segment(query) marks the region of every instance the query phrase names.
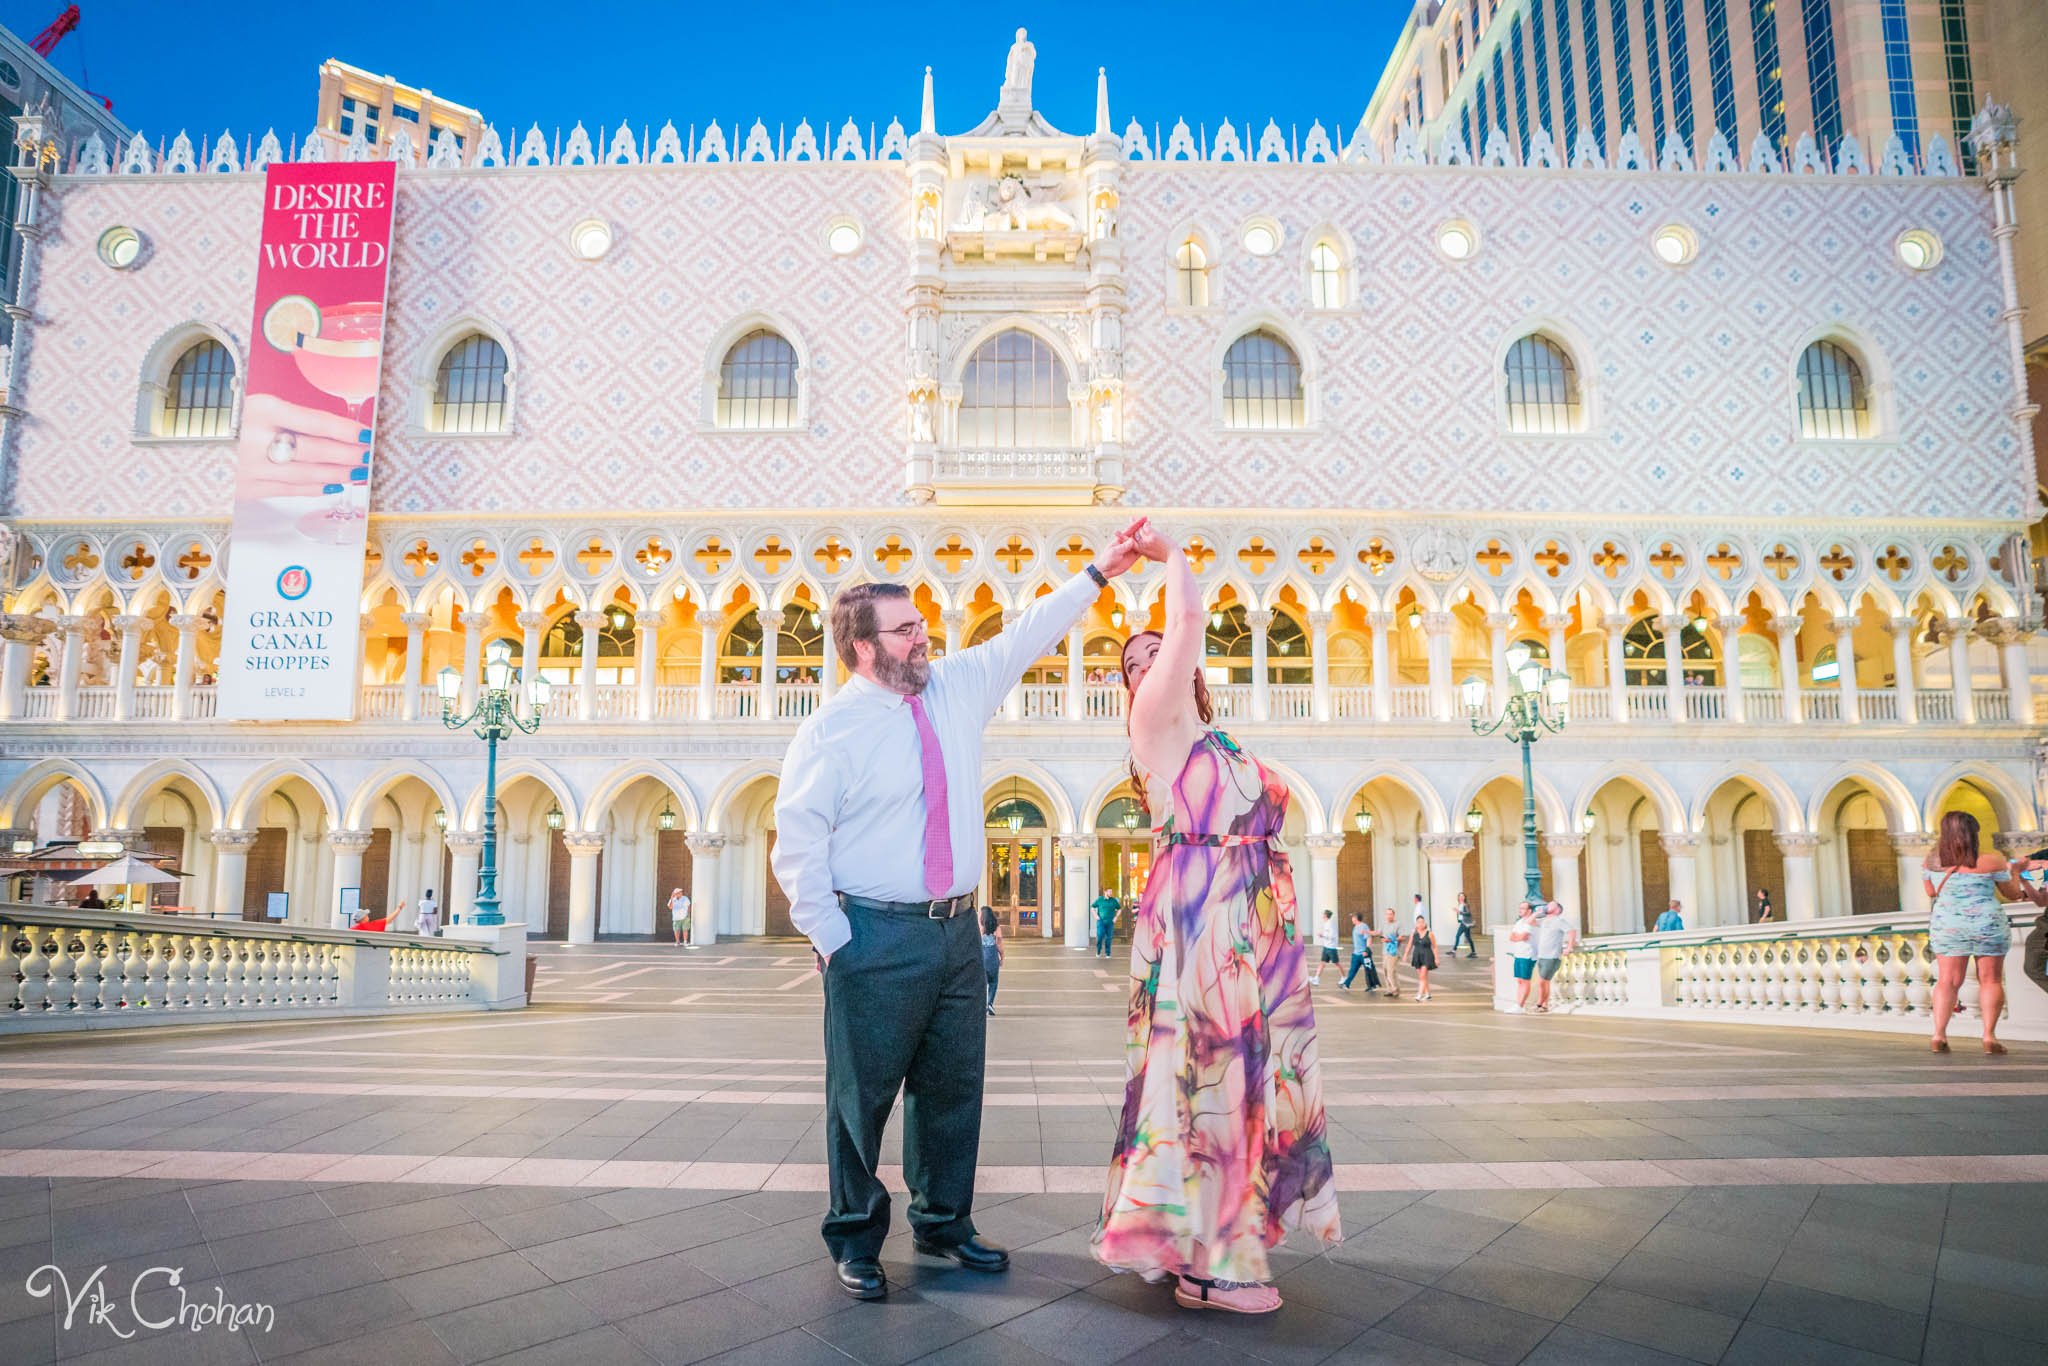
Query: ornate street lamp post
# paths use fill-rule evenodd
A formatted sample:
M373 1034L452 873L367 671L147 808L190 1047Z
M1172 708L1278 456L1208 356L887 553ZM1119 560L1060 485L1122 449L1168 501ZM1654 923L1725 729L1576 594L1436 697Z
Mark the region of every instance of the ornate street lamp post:
M1524 869L1527 899L1540 901L1542 894L1530 746L1544 730L1560 734L1567 724L1570 687L1569 675L1536 665L1525 646L1518 644L1508 650L1509 695L1500 714L1489 722L1486 718L1489 684L1477 676L1467 678L1462 685L1464 703L1474 732L1483 736L1505 731L1507 739L1520 745L1522 762Z
M496 883L496 756L498 744L516 730L529 736L538 731L552 688L547 679L536 676L527 687L531 713L526 718L519 715L518 672L511 664L509 643L503 639L492 642L485 652L484 683L473 709L465 716L458 711L463 678L454 667L444 668L438 676L443 723L452 730L476 726L475 734L487 743L487 771L484 810L484 839L471 924L502 925L506 920L499 910Z

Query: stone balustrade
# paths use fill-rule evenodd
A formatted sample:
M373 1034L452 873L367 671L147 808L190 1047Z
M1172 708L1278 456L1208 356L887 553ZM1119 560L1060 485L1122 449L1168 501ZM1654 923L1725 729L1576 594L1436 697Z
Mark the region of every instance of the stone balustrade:
M1928 917L1925 913L1845 918L1591 938L1565 957L1552 986L1556 1008L1578 1014L1922 1033L1930 1031L1936 963L1928 948ZM2005 970L2006 1014L1998 1029L2001 1037L2048 1041L2048 995L2022 974L2024 943L2038 916L2026 903L2018 903ZM1496 1009L1514 1002L1512 949L1505 924L1493 926ZM1965 979L1952 1037L1964 1040L1977 1032L1978 983L1972 974Z
M9 902L0 906L0 1034L209 1021L292 1018L524 1006L524 928L515 936L479 929L477 940L423 937L398 933L343 931L187 916L72 910Z

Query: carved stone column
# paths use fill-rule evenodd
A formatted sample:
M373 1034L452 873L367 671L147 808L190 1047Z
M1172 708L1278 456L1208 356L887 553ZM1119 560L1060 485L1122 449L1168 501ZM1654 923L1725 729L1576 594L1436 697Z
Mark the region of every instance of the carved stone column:
M401 719L410 722L420 720L424 657L424 635L433 620L431 614L423 612L401 613L399 620L406 630L405 663L401 704Z
M112 618L112 624L119 636L119 650L117 666L114 716L116 720L129 720L134 716L142 634L150 624L149 617L137 615L122 615Z
M449 885L445 890L445 907L450 925L473 913L477 891L481 852L485 838L481 831L463 831L451 829L443 833L442 840L451 853Z
M705 608L696 612L694 620L700 631L700 647L698 701L698 720L703 721L714 720L716 712L719 634L723 624L723 613Z
M1246 623L1251 635L1252 650L1250 703L1252 720L1260 723L1270 719L1270 681L1268 632L1275 614L1269 609L1256 609L1245 612Z
M2002 618L1986 625L1984 633L1999 649L2002 680L2008 695L2009 719L2013 724L2032 725L2033 698L2026 643L2033 633L2023 628L2018 619Z
M1681 904L1683 914L1694 926L1703 923L1698 895L1697 857L1702 837L1692 834L1666 834L1660 835L1660 843L1666 855L1668 874L1669 896ZM1643 913L1651 922L1665 907L1643 907Z
M1609 697L1610 721L1617 724L1626 724L1631 721L1626 679L1624 648L1625 635L1631 621L1626 614L1605 614L1600 621L1605 632L1606 684Z
M1368 624L1371 630L1371 671L1372 718L1383 724L1393 720L1393 692L1390 635L1397 617L1390 610L1368 613Z
M598 919L597 892L598 861L605 847L606 837L600 832L565 831L560 838L570 859L569 914L567 942L574 944L589 944L594 942Z
M1852 614L1833 619L1832 625L1836 635L1836 655L1840 696L1841 719L1846 724L1857 724L1861 720L1853 634L1861 619Z
M1783 715L1780 719L1787 724L1802 724L1805 720L1802 690L1797 652L1797 641L1803 622L1799 615L1782 615L1771 618L1770 625L1775 635L1778 657Z
M1303 943L1313 943L1313 928L1321 923L1325 911L1341 912L1338 879L1338 859L1346 841L1342 833L1307 834L1304 839L1310 859L1309 907L1306 913L1297 912L1297 933ZM1372 906L1364 906L1370 924ZM1297 908L1300 903L1300 888L1297 883Z
M1745 620L1740 614L1717 617L1715 624L1720 633L1723 676L1724 718L1731 723L1742 724L1746 721L1746 704L1741 675L1739 644L1739 635Z
M1463 866L1465 857L1474 849L1476 839L1469 833L1423 833L1418 838L1418 844L1428 863L1428 893L1426 897L1433 931L1441 944L1450 944L1455 938L1455 907L1458 893L1463 890ZM1401 932L1405 935L1411 927L1403 923Z
M1776 832L1774 841L1782 856L1785 882L1783 908L1787 921L1805 921L1819 918L1815 853L1820 839L1815 834Z
M1667 719L1675 725L1688 721L1686 697L1684 689L1683 633L1687 625L1687 618L1682 614L1665 614L1655 619L1663 635Z
M489 625L489 614L481 611L467 611L459 614L457 620L465 631L461 689L459 705L464 714L468 714L475 706L481 679L481 661L484 629Z
M1976 719L1974 699L1974 676L1968 648L1973 624L1967 617L1948 617L1944 623L1947 643L1950 651L1951 680L1954 703L1955 721L1959 724L1973 724Z
M1058 847L1062 857L1063 873L1062 897L1064 929L1063 942L1066 947L1075 949L1091 947L1092 907L1094 885L1093 866L1098 854L1099 839L1093 835L1062 834L1058 838Z
M1890 842L1898 861L1898 891L1901 912L1905 914L1926 914L1932 909L1923 878L1925 870L1924 861L1934 851L1937 841L1933 834L1917 833L1890 836Z
M332 872L331 883L334 902L331 912L331 922L337 928L347 928L342 907L342 890L351 887L360 888L363 856L374 841L374 830L332 830L327 833L327 841L332 851Z
M1427 643L1429 714L1437 722L1450 722L1456 715L1454 682L1450 676L1452 667L1451 648L1455 616L1449 612L1428 612L1423 615L1423 627Z
M1489 632L1489 651L1491 670L1489 706L1493 709L1503 708L1511 694L1510 672L1507 657L1509 629L1515 624L1515 617L1507 612L1486 615L1485 622Z
M1584 901L1579 860L1586 846L1586 837L1581 834L1541 835L1544 848L1549 852L1552 883L1548 896L1561 904L1576 934L1584 935L1585 931Z
M1547 634L1549 666L1552 670L1568 673L1567 654L1568 649L1567 632L1571 619L1568 613L1545 614L1539 622Z
M53 628L53 623L45 618L22 614L6 614L0 617L0 638L5 640L4 659L0 659L0 719L20 718L26 709L25 696L32 667L35 648Z
M1310 635L1312 686L1311 715L1313 720L1320 723L1334 719L1329 664L1329 637L1335 613L1325 610L1307 612L1306 617Z
M764 606L758 609L756 615L760 626L761 642L758 714L762 719L771 720L777 719L779 687L779 655L781 612Z
M1897 719L1901 724L1917 724L1917 683L1913 650L1913 638L1919 625L1910 615L1891 618L1889 624L1892 636L1894 678L1893 685L1896 699Z
M248 851L258 839L258 831L222 828L211 831L207 837L214 851L213 903L212 912L215 919L243 919Z
M582 632L580 664L578 679L578 719L588 721L595 719L597 707L597 665L600 634L608 622L607 613L596 610L586 610L575 613L575 620Z
M727 846L727 838L722 834L691 832L685 838L692 855L692 880L690 894L692 900L691 943L701 945L716 944L721 921L719 891L720 856Z
M646 609L635 613L636 645L637 718L644 723L655 719L657 690L657 637L664 615L659 609Z
M541 677L541 666L543 647L543 633L548 623L548 614L538 611L524 611L515 615L515 623L522 631L521 680L526 689L526 701L530 706L532 699L532 688L535 681Z
M59 626L63 635L57 682L58 689L56 720L70 720L77 716L79 708L79 693L83 659L85 634L95 623L90 616L72 615L60 618Z

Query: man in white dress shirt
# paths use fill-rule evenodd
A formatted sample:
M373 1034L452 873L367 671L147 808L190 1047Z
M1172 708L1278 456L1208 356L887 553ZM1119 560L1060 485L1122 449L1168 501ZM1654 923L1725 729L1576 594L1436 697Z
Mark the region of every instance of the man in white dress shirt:
M904 1167L915 1247L978 1271L1002 1271L1008 1253L976 1236L971 1215L983 1093L986 985L973 902L985 854L981 783L983 730L1025 669L1053 650L1106 584L1137 558L1129 545L1132 524L1086 570L1032 604L993 641L929 662L926 622L902 585L862 584L839 593L831 608L836 650L853 678L799 727L785 758L777 804L772 869L788 897L793 925L812 940L823 972L830 1208L821 1228L844 1290L862 1300L887 1294L879 1256L889 1226L890 1199L876 1175L882 1134L900 1088L905 1096Z

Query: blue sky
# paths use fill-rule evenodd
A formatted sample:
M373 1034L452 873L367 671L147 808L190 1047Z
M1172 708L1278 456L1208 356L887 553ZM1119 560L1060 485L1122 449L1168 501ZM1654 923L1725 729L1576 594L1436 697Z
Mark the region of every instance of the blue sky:
M993 107L1013 29L1026 25L1037 50L1036 103L1059 128L1084 132L1092 125L1095 67L1108 66L1114 123L1233 122L1325 123L1334 136L1356 125L1410 6L1407 0L1295 5L1058 3L966 8L928 4L733 3L677 5L603 3L442 3L320 5L230 0L187 6L160 0L80 0L83 22L52 54L58 69L114 100L116 116L152 136L306 130L313 122L318 64L331 56L478 108L509 135L509 125L687 124L813 121L884 123L894 115L914 129L923 66L934 67L940 130L960 132ZM0 0L0 22L28 42L56 16L67 0Z

